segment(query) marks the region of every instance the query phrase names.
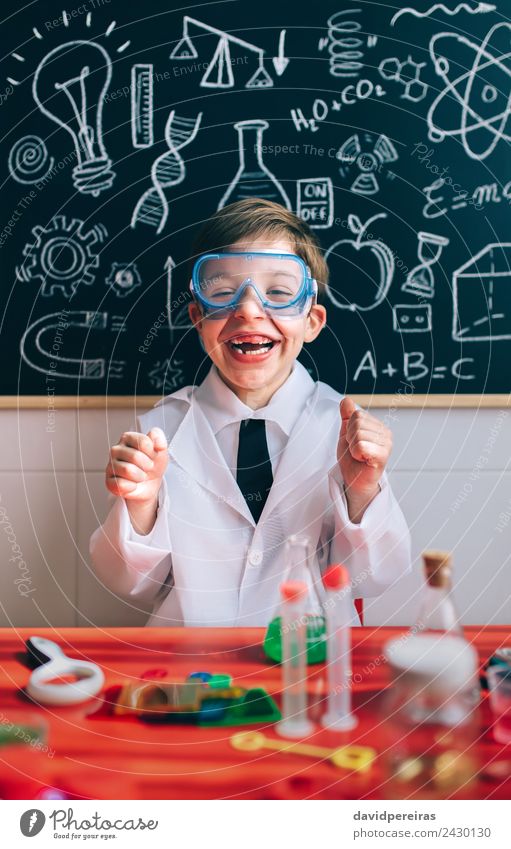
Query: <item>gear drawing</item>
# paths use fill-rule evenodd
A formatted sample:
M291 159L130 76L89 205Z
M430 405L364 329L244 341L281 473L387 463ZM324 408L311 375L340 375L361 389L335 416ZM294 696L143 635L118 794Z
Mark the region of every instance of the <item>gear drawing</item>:
M52 296L58 289L67 298L72 297L80 283L91 285L95 278L93 270L99 266L99 257L94 246L103 243L108 234L104 225L99 224L84 232L84 222L78 219L68 219L64 216L55 216L47 226L38 225L31 229L35 242L24 245L23 254L25 258L22 264L15 269L18 280L26 282L39 278L42 282L41 292L42 296Z

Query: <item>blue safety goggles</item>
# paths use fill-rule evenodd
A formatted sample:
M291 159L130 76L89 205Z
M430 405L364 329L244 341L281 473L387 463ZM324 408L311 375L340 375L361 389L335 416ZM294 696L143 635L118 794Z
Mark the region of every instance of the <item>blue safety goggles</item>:
M317 283L310 275L309 268L298 255L267 251L242 252L209 253L201 255L193 266L190 290L201 307L205 317L213 319L225 318L236 309L247 288L251 287L267 313L283 318L300 316L305 312L310 300L317 296Z

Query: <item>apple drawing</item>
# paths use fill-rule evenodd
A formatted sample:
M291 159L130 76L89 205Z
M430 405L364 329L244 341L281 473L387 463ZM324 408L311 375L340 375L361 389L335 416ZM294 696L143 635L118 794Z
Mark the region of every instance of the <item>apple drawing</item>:
M363 240L369 225L378 218L387 218L386 213L381 213L369 219L363 224L357 216L352 214L348 215L348 226L356 238L340 240L329 247L325 255L330 270L331 282L326 286L327 295L337 307L354 311L368 311L377 307L385 298L392 281L395 268L394 257L390 249L382 241L372 238Z

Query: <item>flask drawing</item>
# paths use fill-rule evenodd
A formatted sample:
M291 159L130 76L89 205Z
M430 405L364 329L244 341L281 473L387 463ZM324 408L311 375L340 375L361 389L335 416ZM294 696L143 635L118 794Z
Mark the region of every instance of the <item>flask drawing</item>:
M260 119L239 121L234 126L238 133L239 153L239 167L234 177L220 201L218 206L218 210L229 204L250 197L257 197L276 202L291 210L291 204L281 184L263 162L262 153L262 140L264 131L269 125L267 121Z

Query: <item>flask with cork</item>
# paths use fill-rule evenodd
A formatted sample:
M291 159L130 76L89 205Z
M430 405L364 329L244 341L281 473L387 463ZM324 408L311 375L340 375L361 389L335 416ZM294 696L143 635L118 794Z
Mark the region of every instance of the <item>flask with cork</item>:
M463 636L463 629L452 598L452 560L450 552L429 550L423 553L425 579L426 583L423 590L418 618L413 629L414 632L440 632Z

